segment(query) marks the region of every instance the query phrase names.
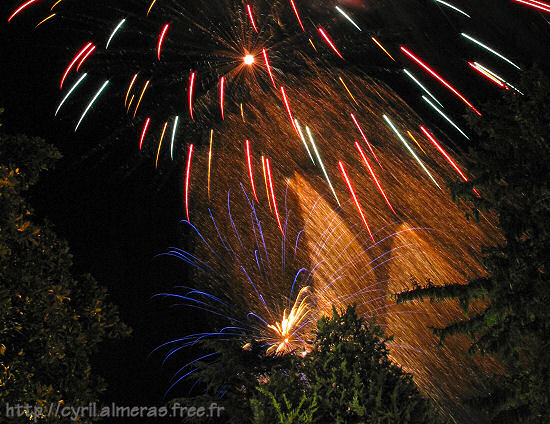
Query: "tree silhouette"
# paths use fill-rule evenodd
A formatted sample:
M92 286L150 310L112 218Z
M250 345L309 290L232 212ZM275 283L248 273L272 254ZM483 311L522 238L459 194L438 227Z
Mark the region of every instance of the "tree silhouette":
M472 180L466 183L456 182L451 184L452 192L458 202L465 202L467 215L478 218L483 211L496 216L504 240L495 245L485 247L483 263L488 275L472 280L467 285L453 284L442 286L429 285L398 295L398 302L429 298L433 300L456 298L460 300L466 314L466 318L434 331L442 338L459 333L471 335L473 342L470 350L495 355L505 364L506 374L494 376L494 391L479 403L490 411L494 423L537 423L547 421L550 395L550 352L549 348L550 322L550 179L550 86L544 74L536 67L524 73L521 88L525 95L507 93L500 99L484 106L484 117L481 121L470 116L470 123L478 137L476 146L470 150ZM473 191L475 187L482 196L477 197ZM474 303L482 308L473 308Z
M41 172L50 169L61 155L55 148L38 138L0 134L0 404L5 405L29 404L32 408L24 412L28 420L39 422L72 422L68 419L36 413L33 408L59 403L74 406L85 405L96 400L105 387L103 380L91 369L91 358L102 340L119 338L129 334L129 328L119 320L118 310L107 298L107 294L89 274L75 278L71 271L72 259L67 242L58 238L49 224L42 222L33 213L24 196L29 187L36 183ZM89 422L86 417L81 422Z
M371 423L388 424L421 423L426 424L440 422L437 414L429 402L421 395L413 381L412 375L406 373L389 359L386 344L387 339L379 326L374 323L368 324L356 315L355 306L350 306L341 313L334 308L332 317L323 317L318 321L316 336L312 351L305 356L296 356L290 368L275 370L269 373L267 382L259 385L251 403L256 423Z

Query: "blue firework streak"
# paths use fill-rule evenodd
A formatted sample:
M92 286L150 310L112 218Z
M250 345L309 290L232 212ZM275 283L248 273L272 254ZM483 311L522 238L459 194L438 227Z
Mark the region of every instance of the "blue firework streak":
M178 358L177 353L186 349L199 348L211 341L226 342L238 346L244 351L255 349L259 356L306 355L311 347L312 332L318 319L325 314L330 314L333 306L338 307L356 302L362 314L369 317L391 313L393 308L387 301L389 296L384 287L388 280L377 281L377 270L410 253L414 243L403 243L387 249L387 242L405 233L432 231L428 228L413 228L396 230L400 223L394 222L375 232L378 241L373 244L365 229L357 224L350 229L336 220L340 211L335 211L316 240L307 240L308 232L294 223L289 208L290 200L285 198L285 237L281 237L278 229L268 211L255 204L241 184L241 190L232 196L229 192L226 213L216 217L210 209L207 220L201 220L201 230L187 220L181 221L197 241L192 252L173 247L161 255L173 257L192 267L195 286L177 286L173 292L158 293L155 297L166 298L171 305L200 311L212 317L208 329L171 340L158 346L153 353L164 352L163 363ZM174 375L168 393L183 380L196 378L194 374L203 364L219 361L220 352L210 352L199 356L181 367ZM306 221L319 221L318 213L325 213L321 206L310 210ZM236 211L231 209L232 199L240 206ZM342 207L349 210L350 202L344 202ZM315 204L323 204L323 196ZM411 348L401 343L401 349Z

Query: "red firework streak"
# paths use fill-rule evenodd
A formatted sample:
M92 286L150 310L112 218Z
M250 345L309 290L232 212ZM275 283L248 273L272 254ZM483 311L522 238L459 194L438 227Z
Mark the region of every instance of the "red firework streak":
M253 27L256 33L258 33L258 32L255 21L253 16L252 11L250 4L247 4L246 6L248 14L249 17Z
M301 136L300 135L296 126L288 101L285 90L283 86L280 87L280 88L285 106L288 115L294 129L299 138Z
M456 171L465 182L468 182L468 178L464 174L459 168L452 158L448 154L440 145L436 140L424 126L420 126L420 129L422 132L445 158L448 162Z
M301 19L296 6L293 0L290 0L290 3L294 12L294 13L296 16L299 24L302 30L305 31L304 27L302 23Z
M468 183L468 178L464 174L459 168L451 157L447 153L439 144L436 140L424 126L419 126L422 132L432 143L438 150L446 159L449 163L457 172L464 181ZM474 186L473 191L477 197L481 197L479 193Z
M85 52L92 46L92 42L88 42L76 55L66 69L62 77L60 84L60 89L62 89L64 82L72 68Z
M189 111L191 119L194 120L193 115L193 95L195 79L195 72L192 72L191 77L190 75L189 90L189 95L188 99L189 105Z
M268 59L266 49L264 48L263 47L262 51L265 64L269 75L272 83L276 89L276 86L273 75L271 69Z
M376 243L371 231L364 214L359 202L354 191L342 161L339 161L339 166L346 183L351 194L357 209L366 228L372 240Z
M189 145L188 153L186 170L185 185L185 204L187 221L190 222L189 213L189 185L190 177L191 163L193 151L193 144Z
M321 27L318 30L321 35L326 42L337 55L342 59L343 59L343 57L331 40L328 36L325 30Z
M141 150L142 149L142 145L146 135L151 119L149 118L147 118L144 124L140 139L139 149Z
M250 143L248 139L245 142L246 149L247 163L249 176L253 193L254 197L256 200L256 202L259 202L257 196L254 181L252 165L251 157L250 152Z
M225 82L225 78L222 76L220 79L220 106L222 121L224 118L224 100Z
M163 29L159 37L159 39L157 47L157 55L159 62L160 60L160 58L162 46L167 32L169 28L169 24L166 24L163 28Z
M21 5L20 7L16 9L8 19L7 21L9 22L17 15L29 6L34 3L38 1L39 0L29 0Z
M407 49L403 46L400 47L401 51L405 54L446 87L478 115L482 116L480 112L461 94L450 84L437 73L426 64Z
M550 13L550 3L545 3L540 1L524 0L511 0L519 4L523 4L532 8L543 11L547 13Z
M380 192L383 196L387 204L390 208L395 215L396 213L389 200L381 186L371 166L360 145L357 141L355 141L355 145L364 162L368 169L374 181Z
M285 236L281 223L279 214L277 206L275 194L273 186L271 169L270 162L268 158L265 159L269 185L270 189L273 206L275 213L278 225L283 237Z
M78 64L76 70L77 73L82 65L91 54L95 51L96 47L97 46L93 45L82 58Z
M351 114L351 117L359 131L363 139L366 143L370 151L377 162L381 168L383 168L374 151L371 145L368 140L359 124L354 115L355 114Z
M272 212L271 202L269 192L268 186L266 169L264 156L262 155L261 157L262 167L264 179L265 187L266 191L266 195L268 202L269 207L271 212Z
M496 85L509 91L509 87L493 76L487 72L480 68L474 63L468 61L468 65L478 73Z

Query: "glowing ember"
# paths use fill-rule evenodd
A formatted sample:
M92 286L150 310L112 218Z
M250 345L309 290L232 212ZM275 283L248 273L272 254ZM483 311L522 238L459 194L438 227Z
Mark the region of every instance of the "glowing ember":
M251 65L253 64L255 60L253 55L248 54L246 55L245 55L243 60L245 64L250 66Z
M276 337L267 350L266 354L273 354L277 355L290 353L296 350L303 342L297 334L299 330L303 327L301 324L309 312L307 305L307 301L308 297L305 295L309 288L306 286L301 289L290 312L287 317L287 309L284 310L281 322L277 322L273 325L268 325L268 328L272 330L276 333Z

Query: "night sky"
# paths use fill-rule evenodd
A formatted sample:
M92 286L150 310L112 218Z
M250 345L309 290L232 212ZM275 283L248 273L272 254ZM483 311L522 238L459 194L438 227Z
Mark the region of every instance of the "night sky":
M187 333L198 316L167 307L150 296L185 281L186 268L177 261L154 257L172 245L181 245L182 233L178 222L184 215L181 192L182 174L179 166L155 170L149 157L141 157L136 150L137 131L122 120L121 113L105 107L96 114L92 113L76 136L73 120L53 119L53 112L59 100L58 79L74 49L86 37L75 30L60 30L59 24L47 25L35 31L32 12L9 24L4 23L17 1L7 0L0 7L0 56L1 60L0 103L7 111L1 117L6 132L41 136L58 147L64 156L54 172L48 173L31 193L31 202L39 217L45 217L54 224L58 235L68 240L74 255L76 273L90 272L100 283L108 288L112 301L120 306L122 320L135 329L130 340L104 345L96 359L96 368L109 384L106 400L130 404L151 405L162 402L171 370L161 368L160 357L146 358L152 349L172 336ZM446 74L461 87L468 87L469 98L480 99L497 94L496 90L471 75L466 76L454 66L475 49L465 43L448 46L447 41L457 33L455 16L433 8L425 8L426 2L418 1L419 8L409 14L397 14L392 25L389 13L380 15L380 30L386 29L395 40L414 35L409 44L433 63L447 63ZM470 10L475 9L486 24L482 32L477 25L475 30L492 44L506 47L505 51L527 65L533 58L541 64L548 63L549 48L541 48L541 40L549 40L550 26L541 15L512 5L507 1L462 1L461 5ZM425 117L434 117L417 99L419 94L402 75L382 61L373 65L359 55L354 56L359 67L376 69L377 75L387 81ZM385 2L397 9L399 1ZM435 125L444 125L435 118ZM486 5L480 9L477 2Z
M121 139L126 135L115 135L117 122L109 123L104 127L89 127L75 136L73 122L52 119L58 97L58 73L66 59L66 51L61 40L50 33L44 39L23 26L1 23L1 68L0 103L6 110L2 117L3 129L7 132L41 136L58 147L64 156L53 173L46 174L31 193L31 202L38 216L45 217L54 224L57 234L69 241L75 262L75 274L90 273L109 290L112 301L120 307L122 320L135 330L130 340L111 344L105 343L96 359L96 370L108 380L109 389L105 399L127 404L150 405L162 402L169 375L163 373L158 356L148 361L147 356L171 332L167 329L179 328L185 332L185 320L190 319L180 312L173 314L150 297L159 291L169 288L184 279L186 270L177 262L153 258L170 246L179 244L178 221L182 218L179 173L176 169L168 175L159 175L148 162L136 157L133 146ZM6 17L12 8L3 2L0 16Z

